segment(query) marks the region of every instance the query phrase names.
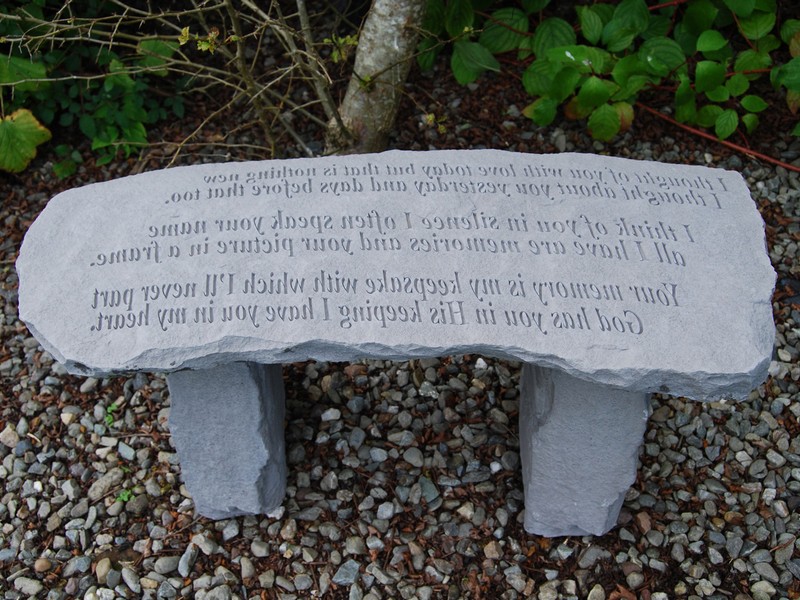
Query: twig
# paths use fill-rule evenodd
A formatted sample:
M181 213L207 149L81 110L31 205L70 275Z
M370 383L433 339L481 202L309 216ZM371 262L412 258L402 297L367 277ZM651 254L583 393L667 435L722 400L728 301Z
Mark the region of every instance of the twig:
M636 102L636 106L652 114L673 125L693 134L720 144L739 153L782 167L790 171L800 172L800 167L798 167L767 155L744 147L729 141L720 139L710 134L698 129L679 122L640 102Z

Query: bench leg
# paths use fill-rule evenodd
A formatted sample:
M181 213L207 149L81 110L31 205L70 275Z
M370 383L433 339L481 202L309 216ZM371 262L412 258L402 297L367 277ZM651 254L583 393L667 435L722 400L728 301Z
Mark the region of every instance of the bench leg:
M284 389L280 365L265 365L253 363L232 363L209 369L180 371L167 375L171 404L169 426L181 465L182 475L199 514L214 519L221 519L243 514L259 514L271 512L283 502L286 485L286 468L283 425L285 406Z
M525 494L525 529L530 533L551 537L574 535L602 535L615 526L626 492L636 478L638 454L649 414L649 395L619 390L578 379L561 371L543 368L528 364L523 369L521 384L520 413L520 448Z

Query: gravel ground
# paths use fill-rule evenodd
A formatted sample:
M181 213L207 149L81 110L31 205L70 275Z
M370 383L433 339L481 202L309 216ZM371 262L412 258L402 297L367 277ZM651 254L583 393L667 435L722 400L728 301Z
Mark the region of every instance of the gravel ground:
M800 361L800 268L797 257L800 234L800 182L798 174L725 153L647 121L612 145L595 143L570 124L538 130L519 113L525 102L504 89L502 110L487 105L499 80L469 90L446 88L441 75L415 81L391 145L401 148L489 147L546 152L573 150L731 168L744 173L767 224L769 251L779 278L774 305L778 333L769 380L742 403L698 403L676 398L654 398L637 481L626 498L618 527L603 537L545 539L524 533L517 422L519 365L474 355L402 362L286 364L288 495L276 514L215 522L195 517L168 431L169 396L163 376L146 374L97 380L72 377L39 346L18 318L14 261L24 230L59 186L81 184L160 165L129 161L102 172L87 167L69 182L54 181L45 155L24 178L0 178L3 191L0 296L0 585L5 598L193 598L209 600L283 598L445 598L734 599L800 598L800 438ZM777 137L764 142L773 153L800 165L800 145ZM434 113L444 128L427 124L424 114Z

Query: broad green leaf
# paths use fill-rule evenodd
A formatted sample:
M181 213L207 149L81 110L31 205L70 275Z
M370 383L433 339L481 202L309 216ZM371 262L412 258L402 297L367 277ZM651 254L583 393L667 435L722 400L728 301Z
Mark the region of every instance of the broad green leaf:
M46 78L47 72L44 63L21 57L4 55L6 56L0 56L0 84L10 84L20 91L32 91L44 86L44 82L34 80L41 80Z
M763 71L771 67L772 61L769 54L763 53L748 49L739 53L734 64L734 71L745 75L751 81L757 79L760 75L759 71Z
M781 47L782 43L778 37L772 34L769 34L758 40L753 41L757 51L762 52L769 53Z
M558 66L547 60L540 59L532 62L525 71L522 76L522 80L523 86L527 93L533 96L545 96L549 91L554 78L558 70Z
M746 92L749 88L750 84L748 78L738 72L727 79L725 85L732 96L737 97Z
M470 83L486 70L499 71L500 65L494 56L484 47L477 43L459 40L454 43L453 52L451 59L451 68L456 79L462 85Z
M589 117L587 124L590 133L593 138L602 141L609 141L620 132L621 124L620 116L615 108L607 104L597 108Z
M698 35L712 28L712 24L716 18L719 11L710 0L696 0L689 3L682 22L689 32Z
M641 60L637 54L631 54L620 59L615 65L612 71L612 78L620 85L624 85L632 76L639 75L645 75L647 72L647 65Z
M586 107L580 104L577 97L573 96L564 106L564 114L565 118L575 121L584 119L589 116L595 107Z
M798 123L793 129L791 133L794 136L800 136L800 123Z
M586 79L581 85L577 95L578 102L583 107L593 109L607 102L618 86L611 82L606 81L596 76L593 76ZM610 88L610 84L615 89Z
M600 17L604 25L611 21L615 10L615 5L608 3L600 3L592 5L592 8Z
M445 17L445 29L451 37L457 38L464 34L465 31L473 26L474 14L472 3L468 0L451 0L446 4Z
M602 42L610 52L621 52L631 47L637 34L636 30L615 19L605 25L601 38Z
M439 41L433 37L423 37L417 47L417 63L423 71L427 71L431 70L441 47Z
M560 46L576 45L576 35L572 27L567 21L554 17L543 20L537 27L534 35L533 44L534 54L538 57L543 56L547 50Z
M573 67L563 67L556 75L551 84L549 95L559 102L563 102L567 98L573 94L579 81L582 77L580 72Z
M422 31L432 36L439 36L445 29L445 7L444 0L428 0L427 3L425 16L422 25Z
M637 94L649 84L652 83L650 78L648 76L640 75L632 75L622 84L612 97L612 100L619 101L624 101L633 99Z
M726 102L730 97L730 92L726 86L722 85L712 90L707 91L705 94L708 99L714 102L721 103Z
M163 68L179 46L177 42L154 39L146 39L140 41L137 47L137 52L144 56L138 61L141 66L153 68L155 74L162 76L166 76L168 72L166 68Z
M777 70L776 83L785 87L790 90L796 91L800 91L800 57L796 57L782 66Z
M742 98L740 102L743 107L748 111L752 113L756 113L761 112L769 106L767 102L760 97L756 95L747 95Z
M697 92L706 92L724 84L726 72L725 66L714 61L699 61L696 66L695 77L695 87Z
M789 44L791 40L796 34L800 33L800 20L796 19L787 19L782 25L780 31L780 36L782 40L785 44Z
M680 122L690 122L695 120L696 112L696 94L692 86L689 77L685 75L681 77L681 82L676 91L675 96L676 119Z
M527 14L529 14L543 10L550 2L550 0L522 0L523 8Z
M757 115L750 113L745 113L741 118L742 123L745 125L746 130L748 134L752 134L757 127L759 123L759 119Z
M712 127L723 110L719 105L705 105L697 111L696 122L703 127Z
M97 132L95 122L92 116L85 113L80 116L79 121L79 128L84 135L88 138L91 139L95 137Z
M650 38L667 36L672 28L672 20L666 16L653 14L651 12L649 23L646 31L641 34L641 37L646 40Z
M750 16L755 6L755 0L723 0L725 5L735 14L739 17L745 18Z
M15 173L22 172L36 155L36 147L52 138L50 131L42 125L38 121L28 109L19 109L7 117L0 119L0 170Z
M698 37L697 44L697 51L702 52L712 52L720 49L727 45L728 41L724 38L720 32L715 30L709 30L704 32Z
M541 126L546 126L554 121L559 103L551 98L543 97L538 99L528 106L522 111L524 115L531 119L537 124Z
M503 8L492 13L484 28L479 40L481 44L494 53L506 52L517 48L526 37L529 23L528 19L523 11L513 8Z
M662 77L680 68L686 62L686 58L679 44L670 38L664 37L655 37L644 42L639 50L638 55L642 62L647 65L650 71Z
M647 30L650 17L650 12L647 5L644 0L622 0L616 7L611 22L617 22L621 27L630 29L637 35Z
M672 29L671 38L673 39L678 43L685 55L690 56L696 51L696 42L699 34L692 33L685 24L681 21Z
M603 28L603 23L601 18L591 7L585 6L578 6L576 8L583 37L591 44L597 44L602 34Z
M758 40L764 37L774 28L776 21L776 13L770 13L754 12L750 17L741 19L738 22L740 30L744 36L750 40Z
M739 121L739 117L735 110L727 109L722 112L717 118L714 125L716 134L719 139L723 140L727 138L736 131Z

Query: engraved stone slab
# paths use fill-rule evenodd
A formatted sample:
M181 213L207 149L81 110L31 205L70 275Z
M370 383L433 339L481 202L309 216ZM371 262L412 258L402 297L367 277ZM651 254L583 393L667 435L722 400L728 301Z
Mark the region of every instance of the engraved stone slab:
M403 152L269 162L203 165L152 172L68 191L55 197L28 231L17 263L20 279L20 315L43 346L75 373L206 368L235 361L277 363L308 359L404 358L476 352L556 368L588 381L638 392L662 391L700 399L744 396L765 377L774 335L770 301L775 276L766 253L763 224L740 174L727 171L576 154L539 155L477 150L469 151Z

